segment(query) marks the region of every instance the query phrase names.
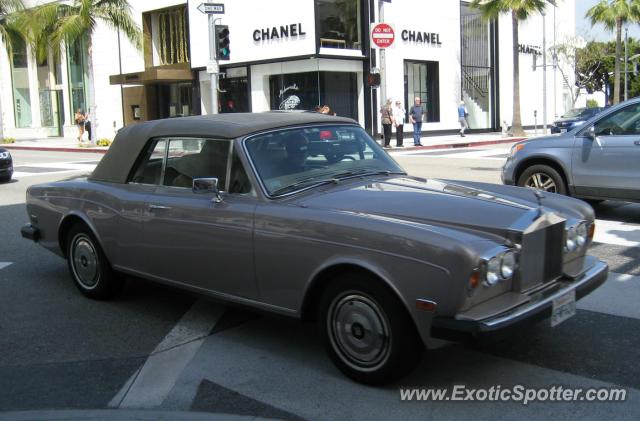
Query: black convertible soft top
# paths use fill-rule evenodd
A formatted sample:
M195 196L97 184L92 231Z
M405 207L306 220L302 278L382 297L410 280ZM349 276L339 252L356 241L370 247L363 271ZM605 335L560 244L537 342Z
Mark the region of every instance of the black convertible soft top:
M318 124L345 123L358 124L354 120L347 118L330 116L312 112L281 112L275 111L262 113L235 113L174 118L150 121L126 127L119 131L107 154L103 158L90 177L91 180L118 183L125 183L132 167L149 139L157 137L184 136L195 137L207 137L231 139L270 129L309 124Z

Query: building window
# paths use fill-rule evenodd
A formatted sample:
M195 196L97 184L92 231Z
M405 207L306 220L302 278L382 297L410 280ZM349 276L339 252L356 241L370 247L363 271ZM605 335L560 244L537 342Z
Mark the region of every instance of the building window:
M316 0L317 10L317 25L320 29L320 47L325 48L332 48L362 50L362 45L361 34L362 30L361 15L361 0Z
M358 95L357 74L349 72L308 72L291 74L273 75L269 77L270 97L270 105L272 110L314 110L317 105L327 105L339 116L348 117L358 120Z
M439 85L439 62L428 62L404 61L405 95L405 108L409 109L413 104L414 97L419 97L423 105L426 109L426 122L440 122Z
M32 121L28 70L28 60L26 43L20 37L14 37L13 41L13 52L11 60L11 64L13 87L15 122L17 128L22 128L31 127Z
M158 14L159 46L159 57L160 65L168 65L180 63L189 63L188 36L188 24L186 10L186 6L178 9L162 12Z
M70 115L71 121L75 121L74 118L75 111L79 109L86 113L90 110L87 109L87 91L86 82L87 78L86 47L85 39L81 39L68 44L67 48L68 66L70 90L71 104Z

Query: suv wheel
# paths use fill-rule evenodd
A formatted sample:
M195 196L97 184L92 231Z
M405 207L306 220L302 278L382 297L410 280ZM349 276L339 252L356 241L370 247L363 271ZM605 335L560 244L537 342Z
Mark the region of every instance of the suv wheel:
M534 165L527 168L520 176L518 180L517 185L521 187L527 187L548 192L566 195L567 191L563 178L554 168L546 165Z

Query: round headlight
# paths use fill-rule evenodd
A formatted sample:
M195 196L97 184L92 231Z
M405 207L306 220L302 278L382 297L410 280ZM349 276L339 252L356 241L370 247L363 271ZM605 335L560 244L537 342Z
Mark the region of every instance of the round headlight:
M510 251L503 253L500 266L500 273L502 278L507 279L512 277L515 270L516 259L514 253Z
M578 247L582 247L586 243L588 234L588 231L586 223L583 223L579 224L576 230L576 242Z
M574 251L577 247L577 231L576 227L571 227L567 230L566 234L566 238L565 247L568 252L570 252Z
M501 259L498 257L492 257L487 263L487 267L485 280L488 285L491 286L495 285L500 279L499 272L500 274L500 267Z

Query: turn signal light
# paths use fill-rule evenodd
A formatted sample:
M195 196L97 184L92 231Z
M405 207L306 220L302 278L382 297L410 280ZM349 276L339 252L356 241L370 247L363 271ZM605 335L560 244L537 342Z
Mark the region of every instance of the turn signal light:
M473 273L469 279L469 287L470 289L474 289L478 287L479 286L481 282L480 277L480 273L476 271L476 272Z
M589 225L588 232L588 237L591 241L593 239L595 232L595 222L593 222L593 223Z

